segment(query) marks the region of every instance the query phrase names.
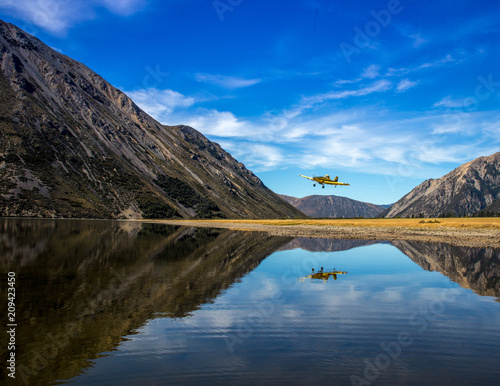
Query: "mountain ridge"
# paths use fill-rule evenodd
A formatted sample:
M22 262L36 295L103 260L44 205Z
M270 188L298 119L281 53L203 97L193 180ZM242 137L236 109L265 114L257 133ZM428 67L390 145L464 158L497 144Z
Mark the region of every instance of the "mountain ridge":
M143 111L126 95L83 64L57 52L13 25L0 21L0 133L0 177L3 183L0 189L0 216L120 218L213 217L245 218L280 217L300 217L304 215L265 186L259 178L219 146L189 126L166 126L160 124Z
M413 189L379 216L388 218L397 217L408 217L412 216L437 217L441 215L473 215L483 210L498 211L500 206L500 151L491 155L479 157L460 166L438 179L428 179Z
M323 218L350 217L374 217L383 211L387 209L387 206L373 204L359 201L344 197L332 195L312 195L300 198L284 195L279 195L309 217Z

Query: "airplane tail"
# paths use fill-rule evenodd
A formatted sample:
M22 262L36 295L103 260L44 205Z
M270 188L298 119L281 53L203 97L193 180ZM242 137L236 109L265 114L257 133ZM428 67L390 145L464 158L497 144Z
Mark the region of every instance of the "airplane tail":
M338 176L336 176L333 182L338 182Z

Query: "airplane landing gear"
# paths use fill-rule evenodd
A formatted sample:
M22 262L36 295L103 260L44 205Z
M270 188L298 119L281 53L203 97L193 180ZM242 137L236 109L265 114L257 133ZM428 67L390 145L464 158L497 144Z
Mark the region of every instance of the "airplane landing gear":
M325 187L323 184L322 188L324 189Z
M313 184L313 187L317 186L315 185L317 184Z

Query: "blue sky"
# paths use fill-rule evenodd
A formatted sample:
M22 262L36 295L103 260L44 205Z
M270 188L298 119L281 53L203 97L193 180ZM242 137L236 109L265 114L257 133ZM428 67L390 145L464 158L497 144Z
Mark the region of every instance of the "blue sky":
M219 144L255 173L275 192L300 197L312 194L335 194L373 203L388 204L397 200L425 179L440 177L464 162L500 151L500 5L492 1L437 1L259 0L7 0L0 3L0 18L17 25L59 51L85 64L126 93L142 108L165 125L189 124ZM309 175L329 174L350 183L350 187L321 189L298 177L299 173Z

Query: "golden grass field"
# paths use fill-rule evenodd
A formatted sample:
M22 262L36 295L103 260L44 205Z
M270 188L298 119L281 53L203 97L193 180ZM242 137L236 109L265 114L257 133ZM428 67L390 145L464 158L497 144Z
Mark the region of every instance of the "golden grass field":
M254 220L250 219L228 219L206 220L187 220L190 222L248 224L253 224L283 226L303 225L322 226L361 227L376 228L433 228L446 227L472 228L493 229L500 229L500 217L476 217L474 218L416 218L412 219L404 218L382 219L261 219Z

